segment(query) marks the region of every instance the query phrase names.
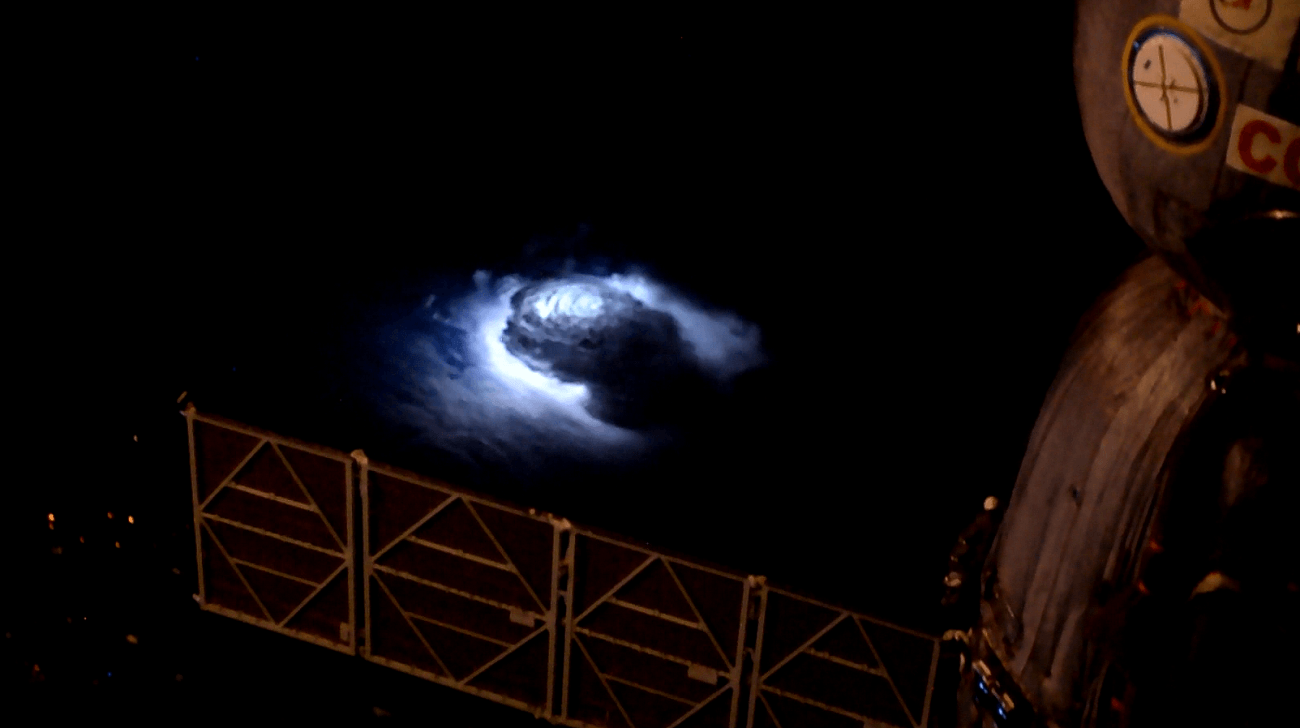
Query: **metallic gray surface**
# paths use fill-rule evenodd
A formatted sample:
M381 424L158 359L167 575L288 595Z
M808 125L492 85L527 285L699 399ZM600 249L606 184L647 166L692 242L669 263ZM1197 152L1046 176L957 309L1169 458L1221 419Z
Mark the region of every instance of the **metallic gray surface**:
M1202 299L1189 301L1181 295L1176 274L1154 256L1135 266L1084 323L1046 399L1029 444L1006 516L990 555L981 627L989 631L990 645L1043 716L1062 725L1073 725L1083 707L1088 649L1085 625L1096 606L1095 593L1101 582L1124 583L1134 577L1137 556L1145 543L1177 437L1212 393L1206 382L1233 358L1236 342L1219 312Z
M1075 76L1083 128L1099 174L1123 216L1149 246L1224 307L1226 301L1214 295L1214 271L1207 271L1187 252L1186 241L1208 226L1231 222L1248 213L1271 209L1300 210L1300 194L1225 167L1233 111L1239 103L1286 118L1292 110L1275 92L1287 79L1284 74L1233 51L1208 42L1225 79L1221 94L1227 113L1208 148L1186 156L1157 146L1135 123L1125 99L1121 59L1129 32L1143 19L1154 15L1179 16L1179 0L1141 0L1133 3L1110 0L1079 0L1075 40Z

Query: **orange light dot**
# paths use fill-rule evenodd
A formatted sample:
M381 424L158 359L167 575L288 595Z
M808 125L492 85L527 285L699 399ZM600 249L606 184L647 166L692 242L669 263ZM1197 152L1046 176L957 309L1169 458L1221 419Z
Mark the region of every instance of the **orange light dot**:
M134 520L132 516L128 516L128 523L134 523Z
M56 519L53 513L49 513L48 515L48 519L51 523L52 522Z
M118 549L122 548L122 542L120 541L114 541L113 544L113 548Z
M113 517L112 511L107 513L107 518L112 519Z
M84 543L85 541L85 540L84 536L79 537L79 542Z

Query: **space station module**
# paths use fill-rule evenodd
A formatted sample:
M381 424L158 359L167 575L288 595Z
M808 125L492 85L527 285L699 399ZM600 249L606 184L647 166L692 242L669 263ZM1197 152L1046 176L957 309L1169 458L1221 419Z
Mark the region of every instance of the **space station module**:
M1077 0L1073 63L1083 128L1097 171L1124 218L1152 252L1127 271L1083 319L1040 411L1011 496L979 574L979 611L970 627L958 702L960 725L1151 726L1295 724L1300 711L1297 629L1300 619L1300 185L1300 0Z

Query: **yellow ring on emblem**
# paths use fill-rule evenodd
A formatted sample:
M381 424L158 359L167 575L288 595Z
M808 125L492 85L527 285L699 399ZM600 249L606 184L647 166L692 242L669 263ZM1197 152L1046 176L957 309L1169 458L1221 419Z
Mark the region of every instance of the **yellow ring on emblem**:
M1204 151L1214 142L1226 117L1227 100L1224 95L1226 85L1222 70L1216 57L1211 48L1194 29L1175 18L1167 15L1152 15L1140 21L1131 32L1125 44L1121 64L1122 83L1128 108L1131 116L1137 125L1151 141L1164 150L1182 155L1190 155ZM1165 28L1177 32L1185 40L1193 43L1210 68L1218 94L1218 106L1211 129L1203 138L1189 144L1179 144L1168 139L1152 127L1138 107L1133 94L1129 68L1135 43L1142 34L1153 28Z

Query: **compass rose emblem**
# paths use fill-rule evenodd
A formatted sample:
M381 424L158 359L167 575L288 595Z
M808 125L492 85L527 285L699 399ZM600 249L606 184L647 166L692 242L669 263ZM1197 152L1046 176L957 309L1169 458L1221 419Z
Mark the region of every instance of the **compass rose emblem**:
M1172 18L1156 16L1143 21L1134 29L1124 53L1125 91L1136 122L1158 145L1170 151L1193 153L1203 148L1222 119L1220 94L1221 76L1208 49L1193 31Z
M1167 134L1174 136L1187 132L1203 122L1208 108L1209 90L1205 70L1197 58L1196 51L1186 42L1171 33L1154 33L1137 46L1131 78L1134 96L1139 109L1150 123Z

